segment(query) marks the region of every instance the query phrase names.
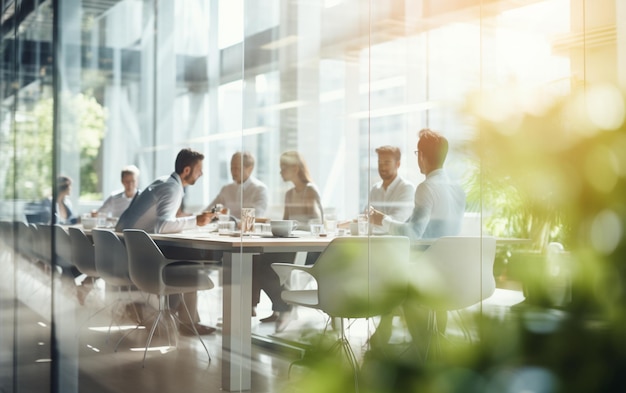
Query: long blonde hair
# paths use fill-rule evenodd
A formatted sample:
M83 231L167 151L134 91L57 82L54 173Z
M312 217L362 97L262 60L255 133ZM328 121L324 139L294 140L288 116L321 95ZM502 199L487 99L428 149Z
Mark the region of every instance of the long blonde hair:
M307 166L304 160L301 156L297 151L287 151L282 154L280 158L280 163L284 165L290 166L294 166L298 167L299 171L298 172L300 181L306 184L312 183L312 179Z

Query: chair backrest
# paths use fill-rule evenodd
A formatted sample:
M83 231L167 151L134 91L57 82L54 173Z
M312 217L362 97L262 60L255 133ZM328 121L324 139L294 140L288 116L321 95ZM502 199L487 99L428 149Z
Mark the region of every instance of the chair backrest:
M496 241L494 237L478 236L465 237L461 236L439 238L427 249L417 257L412 267L413 273L413 283L419 294L425 297L424 301L434 308L449 310L461 309L477 303L491 296L495 290L495 279L493 273L493 269L496 247Z
M33 240L33 244L30 246L32 250L32 254L41 261L47 264L52 265L52 227L47 224L28 224L31 232L31 236Z
M72 260L74 264L82 274L93 277L98 277L99 275L96 268L95 261L95 252L93 243L80 228L74 227L70 227L68 230L71 246Z
M318 285L318 296L319 308L331 316L349 318L367 317L384 314L391 311L404 300L407 289L407 270L409 259L409 241L407 237L391 236L378 236L374 237L339 237L332 240L317 260L312 269Z
M129 273L129 265L126 247L120 238L115 233L110 230L102 229L92 229L92 235L95 251L95 265L99 275L109 284L118 286L133 285Z
M123 231L126 247L128 259L130 277L134 284L141 290L147 293L160 294L165 294L165 285L162 279L162 269L164 265L165 258L161 251L158 247L145 231L137 229L127 229Z
M0 242L5 246L7 250L13 248L13 240L14 240L13 236L14 230L13 231L14 226L12 221L6 221L2 220L0 223Z
M68 233L62 226L58 224L54 224L52 227L55 232L54 244L55 256L57 258L56 263L63 268L66 269L70 268L74 266L72 254L72 249L70 237Z

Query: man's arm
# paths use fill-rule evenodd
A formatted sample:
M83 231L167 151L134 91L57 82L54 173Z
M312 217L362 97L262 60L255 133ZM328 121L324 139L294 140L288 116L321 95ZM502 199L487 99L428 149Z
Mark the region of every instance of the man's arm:
M182 192L180 192L176 189L176 185L162 187L156 199L156 210L157 218L156 233L176 233L188 229L193 229L196 225L196 217L194 216L176 217L182 201Z
M387 214L397 221L401 222L407 220L412 215L414 208L414 201L415 189L411 183L404 183L399 185L393 196L393 201L390 201Z
M400 235L407 236L412 239L417 239L421 238L430 220L434 203L433 196L427 186L422 183L417 188L415 195L415 205L412 214L405 222L397 221L390 217L374 209L370 210L370 218L371 222L377 225L381 225L383 229L393 235Z
M99 213L105 213L110 211L112 206L111 207L113 196L114 195L110 195L104 202L101 207L96 211Z

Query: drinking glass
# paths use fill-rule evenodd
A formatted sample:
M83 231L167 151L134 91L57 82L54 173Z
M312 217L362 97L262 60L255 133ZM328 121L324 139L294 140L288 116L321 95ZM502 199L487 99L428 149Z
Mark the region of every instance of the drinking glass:
M366 214L359 214L357 219L358 223L358 233L360 236L367 235L368 233L368 215Z
M248 234L254 232L255 214L255 208L242 208L241 215L241 228L242 234Z
M318 224L310 224L310 231L312 236L319 236L322 232L323 234L323 224L316 223Z
M221 234L231 234L235 229L235 222L231 221L218 221L218 233Z
M325 227L326 233L330 235L334 235L336 232L337 228L337 224L336 217L333 215L329 214L325 216Z

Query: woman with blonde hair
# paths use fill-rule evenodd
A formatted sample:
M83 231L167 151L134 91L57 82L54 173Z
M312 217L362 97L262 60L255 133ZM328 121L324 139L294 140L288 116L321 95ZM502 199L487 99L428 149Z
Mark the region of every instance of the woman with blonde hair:
M323 211L320 196L317 187L313 182L306 164L298 152L294 151L289 151L282 154L280 158L280 174L284 181L289 181L293 183L294 187L288 190L285 196L285 202L283 219L298 220L298 229L308 229L308 222L312 219L323 219Z
M305 161L297 151L287 151L280 156L280 173L283 181L293 183L293 187L286 192L283 219L288 220L296 220L298 224L297 229L309 230L309 220L323 220L323 212L320 195L317 187L313 182ZM284 302L281 297L282 288L278 277L271 267L271 264L276 262L293 263L295 258L295 253L265 253L255 257L253 268L252 298L253 316L256 316L256 306L260 300L261 290L265 291L272 302L273 313L268 317L261 319L261 322L276 322L276 332L282 332L292 319L291 306ZM313 264L319 253L308 253L306 264Z

